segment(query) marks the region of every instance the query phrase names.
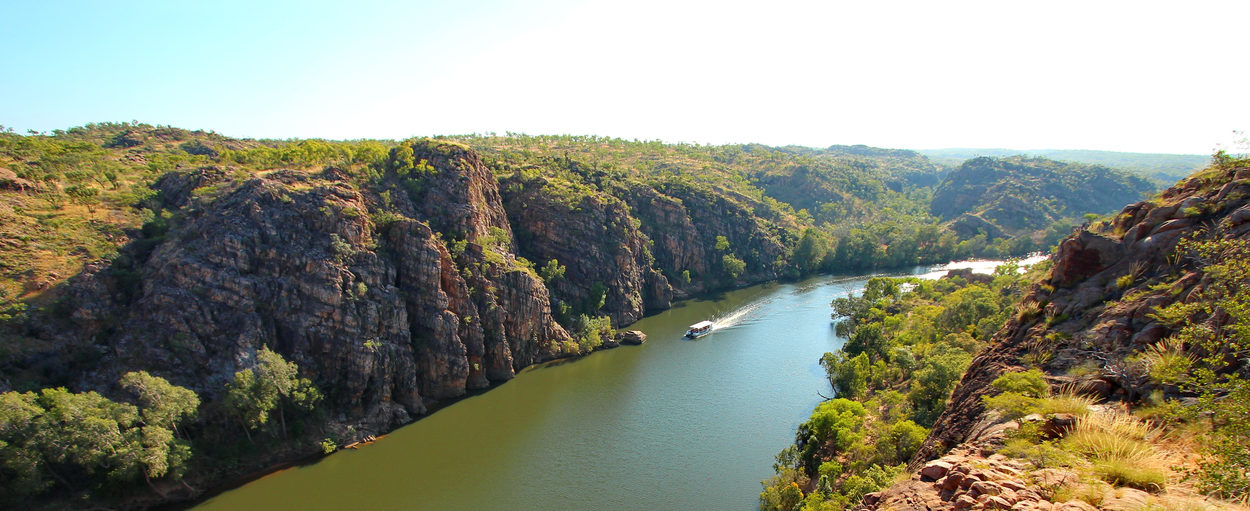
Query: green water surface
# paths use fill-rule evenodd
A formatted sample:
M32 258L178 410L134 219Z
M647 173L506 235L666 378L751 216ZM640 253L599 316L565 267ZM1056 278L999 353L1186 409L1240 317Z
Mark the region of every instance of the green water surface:
M775 453L793 442L794 430L831 389L818 362L822 354L840 347L829 318L831 298L862 290L866 277L823 277L794 283L757 285L708 299L688 301L629 326L649 335L646 344L596 352L583 358L530 368L499 387L453 404L396 431L363 449L342 451L313 464L278 472L202 502L195 510L291 509L308 510L368 509L373 510L756 510L761 480L771 475ZM718 322L714 333L693 341L681 337L687 325L709 318Z

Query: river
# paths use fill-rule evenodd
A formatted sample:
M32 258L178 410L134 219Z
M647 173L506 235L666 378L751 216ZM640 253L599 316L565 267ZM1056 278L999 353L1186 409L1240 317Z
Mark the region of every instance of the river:
M767 283L683 303L629 326L648 334L647 343L597 352L582 358L531 367L496 388L445 407L358 450L343 450L312 464L280 471L204 501L195 510L286 509L315 510L521 510L756 509L761 480L772 475L773 456L792 442L795 429L831 389L817 360L843 343L830 324L830 300L862 290L868 275L819 277L795 283ZM711 317L717 323L714 332L695 341L682 338L686 326ZM943 267L922 267L893 275L941 276ZM978 270L992 269L993 264L981 263Z

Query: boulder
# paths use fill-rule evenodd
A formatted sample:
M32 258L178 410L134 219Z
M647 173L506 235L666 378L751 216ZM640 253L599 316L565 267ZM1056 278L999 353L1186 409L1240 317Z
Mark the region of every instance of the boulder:
M1006 499L996 496L992 496L985 501L985 509L1012 509L1012 503Z
M952 467L952 464L939 460L934 460L925 465L920 472L921 477L923 481L935 481L942 478L949 472Z
M1098 511L1098 508L1086 502L1078 500L1073 500L1060 504L1058 504L1053 508L1057 511Z
M970 485L969 494L975 497L978 497L982 495L998 495L1003 492L1003 488L994 482L986 481L980 481Z
M1048 438L1060 438L1064 436L1075 427L1077 419L1075 415L1068 413L1055 413L1047 416L1046 421L1042 424L1041 433Z
M961 482L964 478L963 474L955 472L957 473L949 473L948 475L937 482L940 487L945 490L953 491L959 487Z
M636 330L628 330L619 334L620 344L637 345L641 345L646 341L647 337L642 331Z

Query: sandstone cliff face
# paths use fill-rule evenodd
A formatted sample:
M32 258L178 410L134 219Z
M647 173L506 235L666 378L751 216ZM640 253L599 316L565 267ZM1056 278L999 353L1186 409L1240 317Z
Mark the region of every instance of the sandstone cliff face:
M171 229L130 249L137 281L128 292L119 283L115 270L99 264L75 279L65 303L74 328L47 326L42 334L89 346L103 357L96 370L79 378L84 388L107 388L121 373L138 368L165 375L213 400L238 370L252 366L258 349L267 346L294 363L326 393L331 417L364 433L384 431L427 411L428 407L510 378L527 365L582 352L552 314L552 304L577 311L601 289L604 304L584 312L608 315L617 328L670 305L674 296L776 278L775 263L785 255L785 225L752 216L752 199L677 186L661 191L643 183L604 192L586 185L571 195L539 177L510 176L501 185L475 152L451 142L419 141L393 151L391 167L368 178L331 168L318 172L280 170L240 179L234 169L213 167L171 173L157 181L153 209L165 209ZM541 265L554 258L567 268L565 277L546 284L517 255ZM729 252L746 261L746 270L734 280L723 273L721 257ZM694 277L689 282L667 278L687 271ZM724 236L731 247L716 249L717 236Z
M718 194L678 184L671 184L658 189L638 184L621 193L640 222L642 232L655 242L652 248L656 263L676 285L677 296L682 297L720 287L734 280L725 275L721 258L728 252L746 262L745 271L735 280L744 283L761 282L778 278L780 269L777 261L786 258L788 237L793 235L796 226L786 224L783 219L760 218L754 214L766 208L754 208L754 199L726 192ZM730 245L724 252L715 248L718 236L724 236ZM689 283L683 282L679 277L687 269L692 277Z
M616 325L626 325L638 320L647 312L667 308L671 305L672 293L668 278L652 267L654 260L649 249L650 241L637 227L627 205L613 196L596 191L582 190L572 194L563 191L543 177L529 179L516 175L502 182L505 193L505 207L517 230L521 253L540 265L554 259L566 267L565 277L549 283L558 299L575 310L591 299L595 285L604 286L606 294L602 308Z
M339 172L278 171L241 182L231 181L217 168L170 175L158 183L167 207L179 211L176 227L145 261L141 290L131 303L120 303L99 271L83 276L70 300L78 335L104 338L105 359L99 374L84 377L102 382L116 381L116 374L140 367L166 375L212 399L237 370L250 366L259 347L268 346L295 363L324 390L334 413L366 433L386 430L426 411L427 406L512 377L520 368L566 354L560 346L570 337L551 315L547 289L534 274L515 267L511 232L495 180L472 152L450 145L418 143L413 152L431 166L417 186L404 186L396 179L384 178L376 189L362 191ZM387 192L393 214L384 226L373 223L382 192ZM463 250L453 256L447 245L450 239L462 242Z

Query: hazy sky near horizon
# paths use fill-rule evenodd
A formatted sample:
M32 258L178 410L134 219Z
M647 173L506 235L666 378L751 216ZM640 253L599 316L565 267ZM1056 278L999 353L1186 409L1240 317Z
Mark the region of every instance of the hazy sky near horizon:
M49 1L0 4L6 27L0 34L0 123L20 131L65 128L90 122L134 120L255 138L385 138L470 133L590 134L675 142L825 145L852 144L911 148L978 147L1082 149L1205 154L1218 145L1232 147L1233 131L1250 129L1250 75L1243 27L1250 18L1249 1L985 1L725 1L637 0L628 2L463 0L457 1Z

